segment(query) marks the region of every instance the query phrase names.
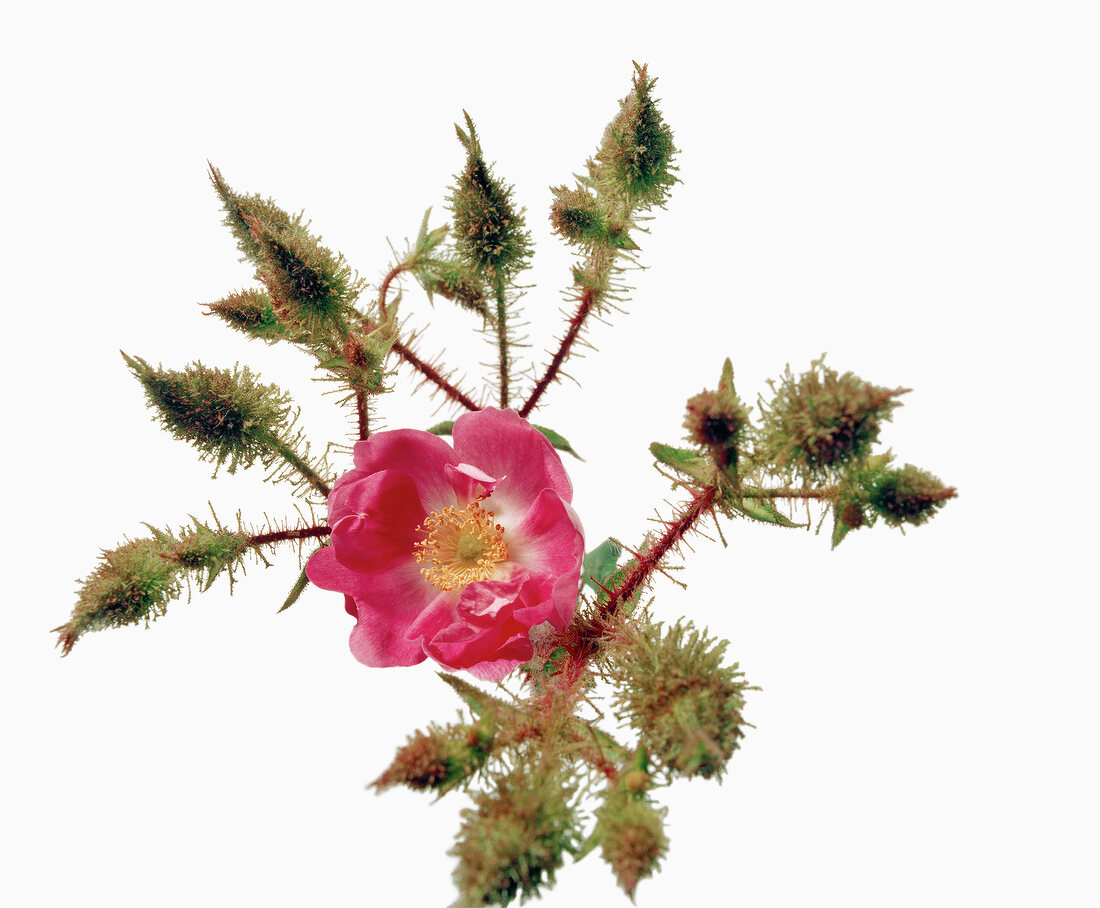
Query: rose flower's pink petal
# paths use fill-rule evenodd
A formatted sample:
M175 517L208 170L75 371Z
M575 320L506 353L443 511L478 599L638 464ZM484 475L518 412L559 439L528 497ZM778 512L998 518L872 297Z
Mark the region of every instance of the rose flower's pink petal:
M495 477L501 477L493 493L494 500L505 500L515 509L523 510L545 489L553 489L566 503L572 500L572 487L559 456L546 437L513 411L488 408L465 414L458 419L453 427L454 453L459 462L472 465Z
M465 504L476 499L490 494L499 480L496 479L468 464L460 464L453 466L448 464L445 468L445 474L456 495L459 504Z
M307 565L307 578L321 588L345 593L345 608L358 622L351 632L350 641L352 652L359 661L373 667L413 665L424 660L425 654L420 641L409 641L406 637L407 629L431 600L434 589L424 582L415 562L397 570L367 574L349 569L337 560L334 546L327 546L314 553Z
M412 478L403 470L386 470L367 477L348 488L344 503L350 512L332 525L332 543L338 560L347 567L360 572L377 572L399 567L414 559L415 543L422 537L415 531L426 515Z
M366 440L357 442L354 449L354 461L357 469L369 473L398 469L408 473L415 484L425 511L436 511L455 504L455 496L445 473L445 466L458 463L455 452L442 438L423 431L408 429L399 429L377 433Z

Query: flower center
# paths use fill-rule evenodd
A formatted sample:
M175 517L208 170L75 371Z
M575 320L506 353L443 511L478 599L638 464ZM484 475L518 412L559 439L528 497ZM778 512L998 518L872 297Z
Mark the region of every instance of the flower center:
M424 564L420 572L430 583L446 592L461 587L469 583L487 579L491 576L497 563L508 558L508 546L503 535L503 527L493 522L494 513L483 509L477 500L463 508L446 507L440 512L431 512L416 530L427 533L426 538L414 545L417 563Z

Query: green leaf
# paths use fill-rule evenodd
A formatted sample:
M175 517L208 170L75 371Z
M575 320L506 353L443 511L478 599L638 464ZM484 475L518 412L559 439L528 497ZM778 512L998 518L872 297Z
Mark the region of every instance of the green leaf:
M845 522L841 520L839 514L834 514L834 526L831 539L831 548L835 549L846 536L852 528Z
M655 442L650 445L650 451L653 457L659 462L689 476L699 482L704 483L710 482L712 478L713 468L711 461L700 456L693 450L679 448Z
M470 708L476 716L481 717L486 713L498 710L516 712L514 707L504 701L489 694L472 684L452 674L438 672L438 676L454 690L458 695Z
M581 845L573 857L573 863L578 862L588 855L600 844L602 839L601 830L598 822L592 832Z
M304 567L288 594L284 602L276 613L281 613L291 607L300 597L309 584Z
M544 427L532 424L532 427L542 433L551 443L554 448L558 449L570 454L583 462L583 458L573 449L571 445L563 436L551 429Z
M601 593L614 573L618 560L622 553L622 548L610 538L602 543L584 556L583 565L583 582L589 585L597 594Z
M441 436L448 436L452 434L454 423L453 419L450 421L443 421L427 429L428 432L434 435Z
M731 502L734 509L753 520L789 528L802 527L807 524L796 524L783 515L769 499L763 498L744 497Z

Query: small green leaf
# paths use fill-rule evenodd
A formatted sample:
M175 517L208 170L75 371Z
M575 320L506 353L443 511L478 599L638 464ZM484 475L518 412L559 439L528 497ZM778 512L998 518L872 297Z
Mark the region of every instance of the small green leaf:
M845 537L852 528L847 523L840 519L838 514L834 516L834 526L831 539L831 548L835 549Z
M735 510L754 520L789 528L805 526L805 524L796 524L780 513L771 500L764 498L745 497L731 502Z
M427 429L428 432L434 435L441 436L448 436L452 434L454 423L453 419L450 421L443 421Z
M601 593L615 571L618 560L622 553L621 547L611 539L607 539L602 543L584 556L583 565L583 582L587 584L597 593Z
M600 825L597 823L592 832L581 845L573 857L573 863L578 862L588 855L600 844L602 839Z
M532 427L542 433L551 443L554 448L558 449L570 454L579 460L583 461L579 454L573 449L571 445L563 436L551 429L544 427L532 424Z
M277 613L281 613L293 605L300 597L309 584L304 567L288 594L285 601L277 611Z
M650 451L653 457L659 462L689 476L699 482L707 483L712 480L713 466L710 460L699 456L695 451L675 447L655 442L650 445Z
M452 674L438 672L438 676L454 690L458 695L470 708L476 716L481 717L486 713L498 710L516 712L515 708L504 701L489 694L472 684Z
M346 368L349 364L347 359L342 356L338 356L325 361L324 361L319 364L318 368Z

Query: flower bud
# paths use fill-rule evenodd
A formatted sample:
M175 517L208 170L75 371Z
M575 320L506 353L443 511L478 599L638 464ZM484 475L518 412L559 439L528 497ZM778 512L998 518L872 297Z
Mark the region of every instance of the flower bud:
M417 275L428 294L437 294L467 310L475 312L486 319L494 318L489 308L485 286L475 269L465 261L454 259L445 259L431 262L419 269Z
M102 553L102 562L84 582L78 594L78 601L67 624L53 630L59 634L58 644L64 656L68 654L79 637L88 632L106 628L149 623L165 613L168 602L179 597L181 590L179 576L180 566L162 557L162 546L155 539L139 539Z
M904 523L919 525L929 521L948 499L955 497L956 492L953 487L946 487L937 477L910 464L906 464L901 469L887 470L877 476L869 489L869 503L876 513L890 526L899 526Z
M442 727L432 725L427 732L419 730L410 735L405 745L398 749L390 766L371 784L378 793L398 785L404 785L416 791L438 790L442 793L467 780L483 761L481 739L470 740L470 735L477 730L461 726L449 725Z
M664 818L668 810L655 807L648 799L615 790L610 792L603 804L596 812L602 857L611 866L622 889L633 899L637 883L658 871L660 860L667 854L669 842L664 830Z
M258 220L279 231L300 225L301 216L291 216L270 199L265 199L259 195L238 195L227 185L220 171L214 165L209 165L211 182L222 201L226 214L224 222L234 234L241 252L254 264L260 265L262 260L262 248L253 233L252 220Z
M620 110L606 129L600 148L596 155L598 180L625 196L629 205L645 208L663 205L670 187L677 182L672 161L676 153L671 130L665 123L652 96L652 89L656 80L648 77L646 67L635 64L636 72L633 79L633 90L621 103Z
M456 125L456 132L467 153L466 165L447 201L454 216L453 233L458 251L487 278L505 280L525 268L531 253L531 242L522 211L514 209L511 187L494 177L483 157L481 146L472 119L465 114L467 132Z
M587 248L600 243L618 249L634 250L638 248L629 235L630 223L610 217L597 198L585 189L580 187L570 190L563 186L551 189L555 197L551 207L550 220L555 233L571 244Z
M229 461L229 472L234 473L238 465L250 466L257 458L266 464L273 455L273 442L286 427L290 408L289 397L276 386L260 384L247 367L232 370L210 368L196 361L181 371L153 368L143 360L123 353L123 357L145 389L148 402L158 413L163 427L176 437L195 445L202 457L220 466Z
M710 450L720 468L732 470L736 468L739 455L738 451L743 431L749 420L748 410L737 395L733 385L733 371L731 362L727 357L717 392L706 390L688 400L684 425L688 432L687 440Z
M750 688L735 664L731 667L721 665L727 644L697 631L690 622L676 625L663 634L660 624L638 629L630 657L612 666L612 676L617 685L615 701L620 714L639 732L639 744L646 749L649 757L670 773L708 778L721 775L743 735L743 694Z
M459 860L454 875L462 906L507 905L518 896L522 900L538 894L541 884L552 885L555 873L562 865L564 853L576 850L578 838L578 822L571 801L572 793L555 774L540 774L519 770L514 775L500 779L493 792L479 792L474 796L475 806L462 811L463 822L450 854Z
M247 289L232 294L214 303L206 304L207 314L217 315L232 328L253 338L263 340L269 343L292 338L295 332L287 325L279 319L267 293L257 289Z
M335 254L300 226L278 229L257 218L248 218L253 237L259 247L260 263L259 274L270 294L274 310L282 321L311 334L334 328L345 334L344 321L362 286L340 255Z
M819 360L796 381L788 369L782 378L771 405L765 408L761 452L776 472L784 473L795 472L812 479L835 475L849 463L865 458L878 437L882 422L891 418L893 410L901 404L893 399L908 389L889 390L872 385L849 372L842 375L827 367Z
M208 589L218 575L223 571L230 571L241 561L242 557L251 547L251 537L246 533L228 530L220 527L213 529L195 520L193 529L180 533L178 538L165 531L154 530L154 537L162 547L162 557L188 571L195 572L203 590Z

